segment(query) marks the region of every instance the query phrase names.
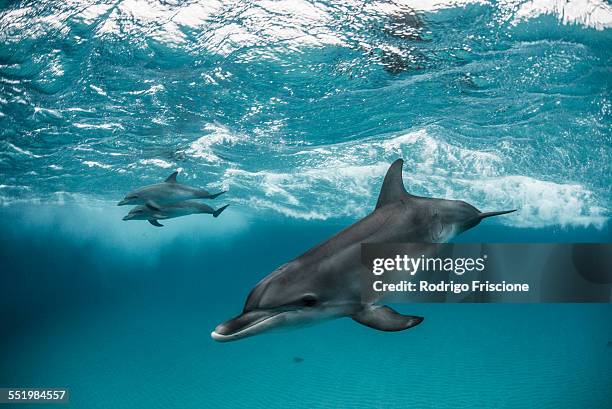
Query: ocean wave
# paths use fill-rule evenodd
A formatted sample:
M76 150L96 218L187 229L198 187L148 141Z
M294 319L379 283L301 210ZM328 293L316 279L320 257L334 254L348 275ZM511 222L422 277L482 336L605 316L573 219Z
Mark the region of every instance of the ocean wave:
M144 159L139 161L140 164L145 165L153 165L162 168L167 169L173 167L173 164L167 161L159 159Z
M349 166L324 170L306 170L296 173L246 172L238 170L227 170L222 186L231 192L225 197L236 213L264 216L274 214L296 219L313 220L355 219L364 216L373 211L381 181L388 166L386 161L369 166L361 167ZM609 212L599 204L593 192L581 185L556 183L523 176L515 175L485 179L450 179L438 176L414 177L404 174L409 192L430 196L427 191L444 191L443 195L430 194L434 197L467 201L483 211L515 208L519 211L512 216L497 219L493 222L515 227L538 228L555 226L566 227L588 227L603 228L609 220ZM28 186L0 185L0 205L56 203L61 205L74 203L89 207L93 205L100 207L114 206L115 202L103 196L62 191L44 197L34 194ZM419 189L409 189L417 185Z
M612 6L604 0L500 0L496 1L488 0L404 0L397 2L390 2L383 6L390 12L394 11L403 6L408 6L415 10L431 12L477 4L489 6L499 9L504 21L516 24L523 21L537 18L544 15L552 15L564 24L575 24L600 30L612 27Z
M95 161L83 161L82 163L87 166L91 168L92 167L98 167L104 169L111 169L112 167L111 165L105 164Z
M242 136L236 133L231 132L229 128L216 124L206 124L204 127L204 135L191 143L188 149L185 150L185 154L195 158L202 159L209 162L221 162L222 160L215 152L215 147L231 147L240 141L248 140L247 136Z
M372 211L382 178L392 160L400 156L406 160L405 183L408 190L418 195L468 201L484 211L513 208L519 209L517 216L500 219L500 223L519 227L568 226L595 226L601 228L606 222L608 214L594 193L582 185L573 183L558 183L504 171L510 160L497 152L485 152L461 147L435 137L425 130L419 130L382 140L360 141L296 151L294 155L296 161L288 167L291 171L271 170L249 171L237 168L226 169L221 185L238 196L237 202L251 209L265 209L295 218L322 220L341 217L361 217Z
M21 155L25 156L29 158L34 158L34 159L43 157L40 155L35 154L28 150L19 147L9 142L5 141L4 143L8 148L17 153Z
M0 26L10 26L11 30L6 32L5 41L35 40L54 33L68 34L72 31L80 32L85 28L93 30L93 37L113 39L147 38L174 48L189 45L195 54L205 49L209 52L227 56L239 50L256 51L267 47L283 50L297 50L301 48L330 46L351 47L356 43L368 44L367 38L351 38L348 34L354 35L361 30L403 13L429 14L476 5L494 10L499 21L513 24L547 15L553 15L564 24L575 24L602 30L612 26L612 6L603 0L507 0L501 1L479 0L423 0L374 1L364 4L359 1L327 2L314 4L305 0L279 1L260 1L255 8L250 3L241 1L231 2L212 1L204 2L170 2L158 0L122 0L109 4L88 3L72 0L54 3L51 8L34 3L0 13ZM352 23L354 30L348 33L337 28ZM190 34L195 30L204 30L205 34L195 38ZM54 70L63 70L61 60L57 60ZM139 41L142 47L149 47L146 43Z
M79 123L75 123L73 124L76 128L85 129L91 129L112 130L116 129L120 130L123 130L124 128L121 124L117 123L105 123L97 124Z
M554 183L524 176L509 176L477 180L450 180L438 177L429 177L421 181L421 190L431 182L432 190L445 190L444 198L467 201L483 211L513 208L518 209L518 213L512 217L500 218L497 222L508 226L536 228L551 226L569 227L573 226L602 228L609 219L608 211L599 205L592 192L580 185ZM273 211L292 218L311 220L363 217L374 209L376 199L372 192L382 179L383 173L377 173L373 170L387 168L388 163L382 163L354 173L348 168L331 169L327 172L316 172L322 177L314 177L310 175L272 174L265 172L250 175L239 172L230 172L228 180L239 176L243 182L229 181L228 185L244 188L244 182L261 186L266 195L254 195L235 200L246 208L261 211ZM328 185L322 190L322 184ZM371 173L376 176L367 177Z
M255 142L246 135L235 133L225 126L210 124L205 127L205 135L192 142L184 152L188 159L212 163L220 169L222 176L209 186L230 191L226 198L239 211L280 214L286 217L310 220L321 220L362 217L372 211L382 179L390 163L399 156L405 159L404 180L409 192L422 196L464 200L484 211L514 208L520 210L515 216L502 218L495 222L517 227L584 226L604 227L609 215L597 194L582 184L550 181L540 176L516 174L512 164L514 152L508 153L501 148L507 143L501 140L498 145L489 145L488 150L472 148L443 137L445 130L435 126L403 133L317 146L286 146L271 157L272 168L247 169L251 160L229 162L218 152ZM55 192L49 200L60 202L75 201L86 204L90 195L65 192ZM163 169L175 168L175 163L160 159L142 159L132 166L151 166ZM81 163L87 167L124 172L123 168L93 160L86 160ZM15 200L23 203L29 197L36 201L35 192L22 190ZM3 196L3 204L11 203L10 196ZM13 188L2 186L0 190L15 192Z
M612 27L612 4L603 0L533 0L524 2L516 2L516 9L511 20L513 24L517 24L521 21L532 19L545 15L553 15L564 24L574 24L581 25L599 30L603 30Z

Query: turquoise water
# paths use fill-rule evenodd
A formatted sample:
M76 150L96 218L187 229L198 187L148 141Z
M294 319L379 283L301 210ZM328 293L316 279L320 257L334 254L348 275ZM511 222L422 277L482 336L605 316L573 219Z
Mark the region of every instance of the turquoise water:
M391 2L263 2L259 4L129 0L108 1L0 1L0 263L0 386L63 386L71 389L71 408L230 407L543 407L547 408L610 407L612 400L611 304L571 305L399 305L400 311L426 317L422 325L401 333L380 333L343 319L220 345L208 335L217 324L239 313L251 288L270 271L372 211L384 171L397 156L405 159L404 177L409 191L418 195L462 199L484 210L519 208L516 214L485 222L457 239L465 241L610 241L611 156L612 8L603 1L408 2L403 7ZM179 181L228 192L213 203L232 205L219 219L198 215L166 221L163 230L138 221L121 222L127 208L114 206L129 189L162 180L179 168Z

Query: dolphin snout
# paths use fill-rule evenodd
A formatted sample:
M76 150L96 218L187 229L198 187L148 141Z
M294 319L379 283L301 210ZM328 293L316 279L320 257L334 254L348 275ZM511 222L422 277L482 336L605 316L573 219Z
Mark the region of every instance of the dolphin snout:
M219 324L211 334L211 337L215 340L221 342L227 342L243 338L263 331L268 326L263 324L268 320L280 314L277 312L261 310L244 313L221 324Z
M118 205L116 206L120 206L128 204L128 201L125 199L122 200L116 204Z
M124 221L130 220L131 218L131 217L129 214L125 216L121 219Z

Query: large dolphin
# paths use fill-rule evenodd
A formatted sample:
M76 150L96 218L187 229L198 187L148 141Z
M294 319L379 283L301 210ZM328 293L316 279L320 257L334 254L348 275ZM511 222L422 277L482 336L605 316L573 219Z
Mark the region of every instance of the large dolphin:
M383 331L401 331L412 327L423 321L422 317L403 315L386 306L363 302L360 284L360 243L372 243L413 242L424 243L444 242L480 223L484 218L511 212L515 210L484 213L467 203L462 201L420 197L407 193L402 182L402 160L398 159L390 167L385 177L375 210L369 215L295 259L277 269L258 283L249 294L241 314L217 326L210 336L216 341L233 341L269 330L293 325L310 323L326 319L347 316L359 323Z
M205 190L178 183L176 179L178 172L176 171L166 178L164 182L145 186L132 191L126 195L124 199L119 202L117 206L128 205L144 205L149 202L161 205L169 204L191 199L213 199L225 192L221 192L212 194Z
M164 227L157 220L174 218L194 214L212 214L216 219L230 204L223 206L216 210L206 204L190 201L185 201L166 205L159 205L152 202L134 207L127 215L123 217L123 221L132 220L146 220L153 225L159 227Z

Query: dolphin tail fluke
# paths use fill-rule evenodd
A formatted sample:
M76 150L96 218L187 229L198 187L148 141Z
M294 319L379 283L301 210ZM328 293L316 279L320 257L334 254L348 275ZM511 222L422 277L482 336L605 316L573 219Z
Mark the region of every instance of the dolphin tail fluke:
M387 306L370 305L364 307L360 312L352 316L353 320L363 325L382 331L401 331L415 326L419 324L423 321L423 317L404 315L401 314Z
M221 192L214 194L210 194L205 197L207 199L214 199L219 196L227 192L225 191L221 191Z
M149 219L148 222L152 225L158 227L162 227L164 226L157 221L158 220L153 219Z
M228 204L226 205L221 207L213 212L213 217L217 217L230 205Z

